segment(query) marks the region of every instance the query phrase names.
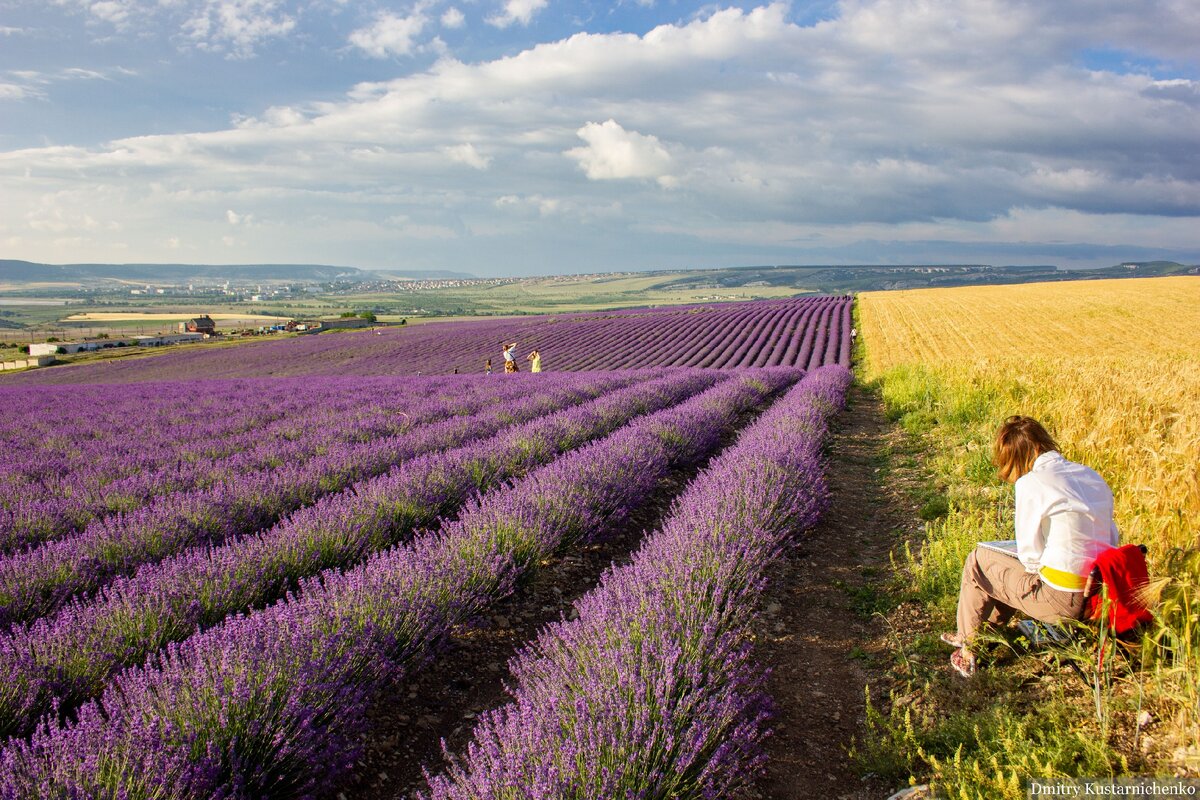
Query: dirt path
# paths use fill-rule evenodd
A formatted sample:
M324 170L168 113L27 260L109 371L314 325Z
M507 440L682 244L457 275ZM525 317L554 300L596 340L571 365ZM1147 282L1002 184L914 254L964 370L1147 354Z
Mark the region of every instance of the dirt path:
M885 655L882 645L886 632L883 620L874 613L891 570L889 554L904 537L922 529L910 503L904 501L894 475L884 481L887 448L899 440L876 397L854 386L829 448L829 478L834 501L823 522L807 535L800 547L775 569L758 633L760 658L773 670L768 687L779 706L774 735L768 742L768 772L758 785L760 796L769 800L797 800L817 797L883 800L896 788L860 778L847 758L851 742L862 735L865 714L864 687L871 684L873 703L887 702L880 688L884 671L876 665Z

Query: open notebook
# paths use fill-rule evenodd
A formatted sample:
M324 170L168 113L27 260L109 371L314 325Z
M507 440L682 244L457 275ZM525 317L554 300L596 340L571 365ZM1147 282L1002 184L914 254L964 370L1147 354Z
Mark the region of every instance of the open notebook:
M1016 540L1001 540L997 541L990 541L980 542L978 546L1000 552L1016 557L1017 555L1017 544Z

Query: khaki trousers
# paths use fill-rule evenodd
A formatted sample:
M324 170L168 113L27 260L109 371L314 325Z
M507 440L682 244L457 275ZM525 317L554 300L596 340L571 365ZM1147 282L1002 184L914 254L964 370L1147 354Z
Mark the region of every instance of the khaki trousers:
M963 568L957 614L957 633L960 641L969 641L985 621L1002 626L1017 611L1046 623L1056 623L1066 619L1080 619L1083 608L1083 593L1062 591L1044 584L1038 574L1027 572L1023 564L1014 556L978 546L968 556Z

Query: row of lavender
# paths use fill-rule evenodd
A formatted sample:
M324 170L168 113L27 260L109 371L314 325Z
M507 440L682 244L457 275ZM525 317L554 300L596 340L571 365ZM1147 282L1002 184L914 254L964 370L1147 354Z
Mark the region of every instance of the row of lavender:
M344 568L385 547L407 539L418 528L436 523L439 514L451 512L473 492L489 489L644 414L681 401L723 379L719 372L677 371L659 378L613 391L593 400L503 431L486 440L409 459L386 473L289 516L271 529L215 547L194 548L111 583L93 599L76 599L58 612L0 636L0 670L10 678L0 686L0 734L27 734L38 716L56 707L62 714L100 692L114 670L142 662L146 656L232 614L272 602L305 577L328 568Z
M453 761L445 774L431 778L426 800L446 800L670 797L733 798L747 790L761 762L770 704L750 649L753 618L768 568L798 531L815 523L827 500L820 448L830 414L842 406L850 374L835 366L810 374L689 485L661 530L648 539L629 565L609 571L598 588L575 603L575 619L550 626L513 663L512 703L482 716L464 758Z
M206 401L192 407L184 398L193 392L193 384L84 387L68 393L58 389L0 389L4 417L0 425L6 443L23 456L6 463L0 475L0 554L65 536L110 513L136 510L157 497L192 490L207 493L248 478L260 484L274 468L328 473L333 453L340 464L353 465L378 448L374 440L399 435L422 423L468 414L512 400L514 387L497 383L466 385L451 378L393 378L215 382L205 386ZM563 381L546 381L548 390L558 389ZM62 419L84 420L64 427Z
M134 511L99 518L79 532L32 549L0 557L0 626L33 619L52 611L74 595L96 589L114 577L193 546L210 545L275 524L287 514L391 469L403 460L486 438L514 423L529 421L647 377L615 374L591 375L585 377L559 378L532 392L530 381L516 381L501 387L499 393L463 405L447 403L436 397L413 409L413 415L424 423L395 436L357 444L332 447L302 463L284 465L272 470L252 473L199 490L167 494ZM468 417L455 413L463 409L480 409Z
M230 358L227 351L205 351L201 348L134 362L113 362L37 371L3 380L39 383L112 382L316 374L369 375L408 373L481 373L488 357L500 368L500 343L518 341L520 356L535 348L542 352L544 368L550 371L685 366L716 368L791 366L811 369L826 363L850 364L851 299L847 297L812 296L786 300L771 300L601 313L542 316L511 319L439 323L333 336L310 336L284 341L248 344L237 351L238 359Z
M451 629L512 591L515 581L551 553L609 527L656 493L661 479L675 466L693 462L712 450L736 419L797 378L796 371L760 371L719 385L677 407L655 413L468 504L457 520L404 546L391 549L345 573L332 571L306 582L285 601L247 616L235 617L164 652L142 667L121 672L100 700L82 706L76 722L62 725L49 721L28 741L13 740L0 757L0 797L298 797L324 793L349 769L358 754L372 699L427 661Z

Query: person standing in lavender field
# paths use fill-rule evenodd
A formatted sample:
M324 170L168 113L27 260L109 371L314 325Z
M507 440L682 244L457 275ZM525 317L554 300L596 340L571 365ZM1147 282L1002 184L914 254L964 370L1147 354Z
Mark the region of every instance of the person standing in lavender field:
M502 343L504 363L504 369L505 373L514 373L520 371L514 353L517 343L515 342L506 344Z

